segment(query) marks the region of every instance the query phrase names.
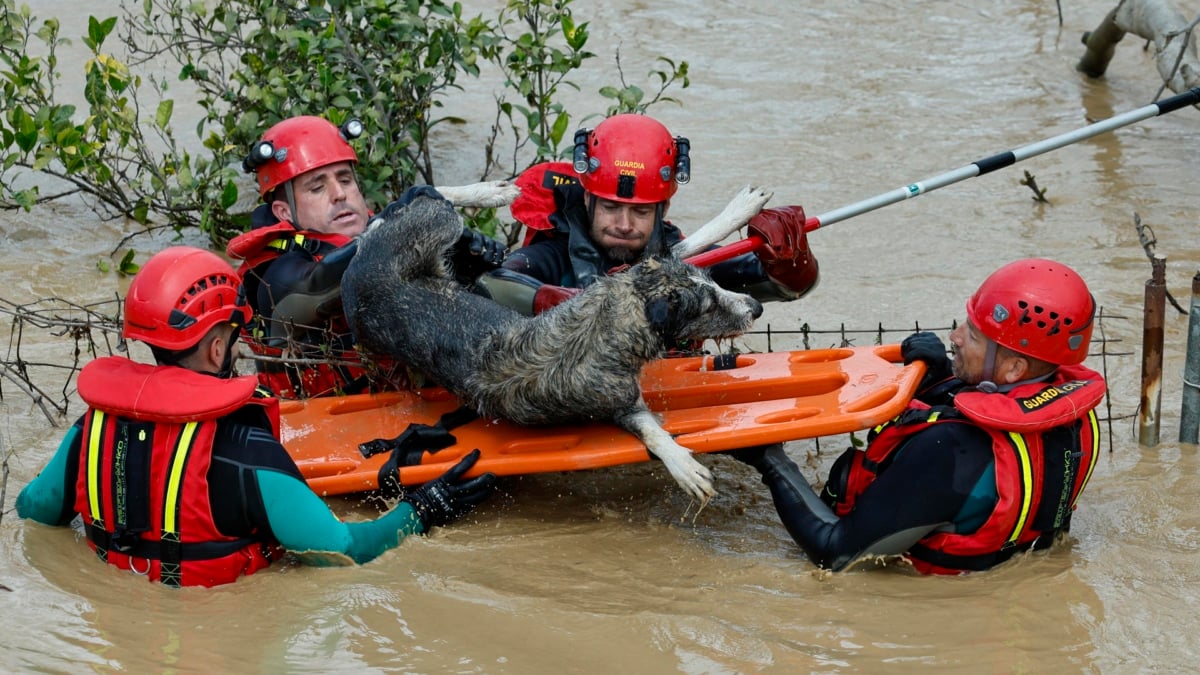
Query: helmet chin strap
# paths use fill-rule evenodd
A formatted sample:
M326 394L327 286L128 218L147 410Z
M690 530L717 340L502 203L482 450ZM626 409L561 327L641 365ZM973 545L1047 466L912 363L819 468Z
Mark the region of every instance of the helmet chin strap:
M216 376L221 379L230 379L234 376L233 367L233 357L235 349L240 333L240 328L235 325L233 331L228 341L228 343L221 367Z
M664 248L663 236L664 208L665 202L659 202L655 204L655 219L652 231L647 243L644 253L648 252L653 255L662 254L668 252L663 250Z
M284 194L291 218L291 224L300 230L298 222L298 215L295 202L293 184L293 180L289 180L283 183Z
M989 339L982 370L985 378L976 385L976 390L986 393L994 393L1000 391L1000 386L993 382L996 357L998 349L997 343Z
M1043 375L1002 385L998 385L993 379L984 379L975 386L976 390L986 393L1004 393L1023 385L1046 380L1053 376L1053 370ZM995 363L999 345L989 339L983 366L983 372L994 378Z

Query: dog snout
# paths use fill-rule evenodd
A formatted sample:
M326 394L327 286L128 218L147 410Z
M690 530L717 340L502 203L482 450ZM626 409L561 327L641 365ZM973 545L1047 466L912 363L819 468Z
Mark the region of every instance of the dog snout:
M753 319L757 319L763 314L763 305L755 298L747 296L747 304Z

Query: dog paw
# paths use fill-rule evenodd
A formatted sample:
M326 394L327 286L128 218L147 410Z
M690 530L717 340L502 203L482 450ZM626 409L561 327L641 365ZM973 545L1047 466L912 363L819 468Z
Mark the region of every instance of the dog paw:
M769 200L773 197L773 193L760 187L746 186L737 193L727 206L726 210L731 219L740 221L744 223L759 213Z
M668 470L682 488L692 496L704 503L717 494L713 485L711 472L703 465L689 455L686 457L681 457L678 462L670 462L664 461Z
M758 187L748 186L740 190L718 215L672 248L672 252L676 257L685 258L705 250L710 246L716 244L746 225L749 220L759 213L774 194Z

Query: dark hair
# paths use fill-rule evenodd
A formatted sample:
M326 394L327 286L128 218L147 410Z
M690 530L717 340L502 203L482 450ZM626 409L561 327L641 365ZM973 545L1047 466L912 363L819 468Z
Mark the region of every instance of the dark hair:
M200 344L205 341L202 338L200 341L188 348L181 350L171 350L153 345L149 345L156 362L160 365L170 365L179 366L181 362L198 351Z

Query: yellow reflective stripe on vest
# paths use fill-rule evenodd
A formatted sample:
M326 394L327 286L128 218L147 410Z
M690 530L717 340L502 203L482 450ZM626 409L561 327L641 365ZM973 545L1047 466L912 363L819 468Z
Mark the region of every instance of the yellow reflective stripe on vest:
M874 427L874 433L877 435L881 433L889 426L898 423L905 413L903 413L894 417L890 420ZM933 423L939 419L942 411L934 409L930 412L925 421L929 423Z
M1091 460L1088 467L1087 472L1081 484L1072 501L1072 509L1088 483L1098 462L1100 438L1098 418L1094 409L1088 413L1087 421L1091 430Z
M298 233L290 237L285 237L273 240L267 244L267 248L277 249L282 252L286 252L292 244L302 246L306 239L304 234Z
M191 422L184 425L172 455L163 503L163 524L162 529L164 533L178 533L178 519L183 475L187 458L195 438L198 422Z
M100 471L99 462L102 454L100 445L103 435L105 412L98 410L94 410L91 417L89 428L88 446L87 484L89 508L91 521L96 525L103 521L99 500L100 496Z
M1023 436L1019 433L1009 432L1009 436L1018 461L1022 490L1020 511L1014 528L1007 540L1006 544L1016 543L1030 515L1033 493L1033 480L1032 469L1027 445Z

